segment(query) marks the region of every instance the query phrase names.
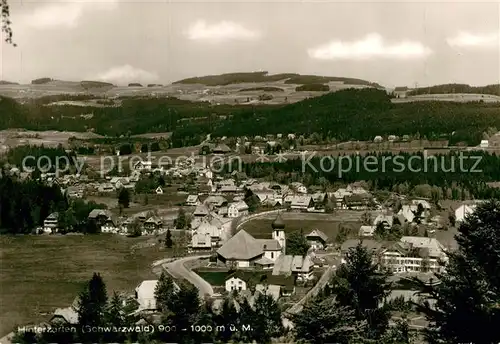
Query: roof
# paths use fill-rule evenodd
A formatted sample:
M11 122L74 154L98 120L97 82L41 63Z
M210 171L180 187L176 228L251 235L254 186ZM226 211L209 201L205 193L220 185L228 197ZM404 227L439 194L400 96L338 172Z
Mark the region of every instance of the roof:
M232 237L221 247L217 251L218 254L226 259L247 260L257 257L263 254L262 244L254 238L244 230L241 230Z
M425 256L426 254L430 257L441 257L444 252L444 247L437 239L433 238L423 237L407 236L403 236L400 241L410 244L412 247L420 249L420 254ZM428 250L423 252L422 249Z
M78 324L78 314L75 309L71 307L68 307L64 308L57 308L54 313L52 319L54 319L54 317L60 317L64 319L67 323L75 325Z
M382 248L383 244L374 240L362 240L362 245L367 248L376 251ZM341 249L342 252L345 252L352 248L355 248L360 242L360 240L356 239L348 239L342 244Z
M143 280L138 286L135 290L137 292L138 298L154 298L154 294L156 286L158 282L158 280Z
M359 230L359 235L362 236L373 236L374 232L376 228L375 226L369 226L363 225L365 226L361 226Z
M272 296L275 301L279 300L281 289L281 287L277 285L271 285L257 284L256 287L256 292L260 292L260 293Z
M198 227L195 231L199 234L207 234L211 236L209 237L218 237L220 236L220 232L218 227L213 225L207 221L203 221Z
M222 196L210 196L203 202L206 203L211 204L217 206L222 206L226 201L227 203L227 199Z
M109 210L101 209L94 209L88 214L88 218L94 219L98 217L99 216L111 217L111 213Z
M203 204L196 206L195 211L194 209L193 215L198 216L204 216L209 214L209 209Z
M399 87L395 87L394 91L400 91L400 92L404 91L408 91L410 89L406 86L401 86Z
M54 212L50 214L46 219L50 220L54 219L52 220L57 220L59 218L59 214L58 212Z
M278 214L278 215L274 221L273 220L272 227L274 229L283 229L285 228L285 224L280 214Z
M263 257L255 261L254 263L258 265L274 265L274 261L264 256Z
M274 268L272 274L274 275L289 274L292 272L309 272L311 267L313 266L312 260L309 256L303 257L302 256L282 255L276 260Z
M321 231L317 229L314 229L312 232L306 235L306 238L311 237L311 238L315 237L319 237L321 239L325 242L328 240L328 236L324 233Z
M213 147L213 151L220 151L225 152L229 152L232 150L225 144L221 144L217 145L214 149Z
M161 224L162 222L162 221L159 217L155 216L153 216L149 218L144 222L146 223Z
M258 243L260 243L262 247L262 251L276 251L281 250L282 247L278 241L273 239L256 239Z
M262 283L270 285L278 285L284 287L289 287L293 288L294 284L294 278L293 276L275 275L271 275L267 277L267 279Z
M197 202L198 200L198 195L189 195L187 198L186 202L188 203Z
M292 198L291 203L292 206L308 206L312 200L312 197L310 196L296 196Z
M239 211L241 211L248 210L248 206L244 201L240 201L238 202L234 202L229 205L229 207L234 207Z

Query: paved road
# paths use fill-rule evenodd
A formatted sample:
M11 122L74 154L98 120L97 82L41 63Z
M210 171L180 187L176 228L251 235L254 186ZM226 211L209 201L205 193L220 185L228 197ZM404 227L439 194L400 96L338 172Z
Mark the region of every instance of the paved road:
M302 310L303 306L308 299L317 295L320 290L329 282L337 266L333 265L328 267L323 274L320 279L315 285L314 287L310 289L308 293L298 302L294 305L285 311L288 314L296 314Z
M212 296L214 293L212 286L197 274L191 270L186 267L185 264L190 261L200 259L205 259L211 257L208 255L203 255L201 256L191 256L179 259L169 263L164 264L163 267L175 278L182 278L186 280L191 283L198 288L200 293L200 297L203 298L207 295Z

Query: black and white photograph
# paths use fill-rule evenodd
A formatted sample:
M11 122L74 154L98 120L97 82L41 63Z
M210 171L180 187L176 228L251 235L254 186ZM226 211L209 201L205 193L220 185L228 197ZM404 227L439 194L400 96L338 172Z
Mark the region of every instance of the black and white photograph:
M279 0L0 0L0 344L62 343L299 344L500 344L500 0L481 1L437 0L405 1Z

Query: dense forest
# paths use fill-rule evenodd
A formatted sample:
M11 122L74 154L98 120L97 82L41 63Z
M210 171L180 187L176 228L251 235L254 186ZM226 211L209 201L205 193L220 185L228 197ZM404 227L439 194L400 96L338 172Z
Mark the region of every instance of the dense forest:
M352 140L371 140L378 135L415 135L432 140L437 138L448 139L452 145L462 141L475 146L489 128L500 127L500 105L491 103L420 102L416 103L393 104L385 91L367 88L343 90L291 104L250 106L246 105L212 105L207 102L193 102L172 98L122 97L122 106L105 108L68 106L48 107L39 105L49 100L43 98L33 103L21 104L10 98L0 98L1 129L24 128L31 130L60 130L84 132L90 130L102 135L113 136L129 135L154 132L173 132L172 141L174 147L198 144L210 133L215 137L250 136L281 133L310 134L317 133L324 139L341 141ZM83 119L83 114L93 114Z
M230 73L189 78L174 82L173 84L202 84L208 86L221 86L233 84L244 83L275 82L285 80L285 84L297 84L301 85L308 84L317 84L326 83L330 81L335 82L344 82L345 84L370 86L379 88L383 88L379 84L360 79L340 77L331 77L311 75L302 75L294 73L284 73L271 75L266 71L261 72L239 73Z
M302 91L311 91L328 92L330 89L328 85L324 84L319 84L321 83L315 84L317 83L310 83L312 84L307 84L295 87L295 91L299 92Z
M500 84L495 84L484 86L472 86L465 84L443 84L429 87L423 87L412 90L407 94L410 95L438 94L461 93L468 93L487 94L500 96Z
M249 178L270 178L279 183L301 182L308 186L314 185L318 186L333 185L337 183L351 183L357 181L367 181L373 190L385 190L399 192L405 194L417 189L418 196L422 197L444 199L467 199L472 198L479 199L500 198L500 189L490 187L485 183L500 180L500 157L496 155L482 152L470 152L462 156L462 168L460 164L460 154L436 155L426 161L421 153L414 154L402 153L395 155L391 153L376 153L370 154L371 158L355 156L344 156L334 159L319 157L289 160L285 162L242 163L242 169ZM227 172L235 169L237 161L233 161L233 166L226 166ZM353 166L349 168L348 158ZM371 160L378 164L366 163Z

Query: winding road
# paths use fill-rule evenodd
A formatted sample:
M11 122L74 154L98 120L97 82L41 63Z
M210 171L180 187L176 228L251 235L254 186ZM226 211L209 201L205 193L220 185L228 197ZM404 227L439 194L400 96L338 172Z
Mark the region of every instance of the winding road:
M191 256L178 259L161 265L173 278L181 278L186 280L195 286L199 290L200 298L203 299L206 295L213 296L214 292L212 286L206 281L197 274L185 266L185 263L195 260L202 259L206 259L210 257L209 255L202 255L198 256Z

